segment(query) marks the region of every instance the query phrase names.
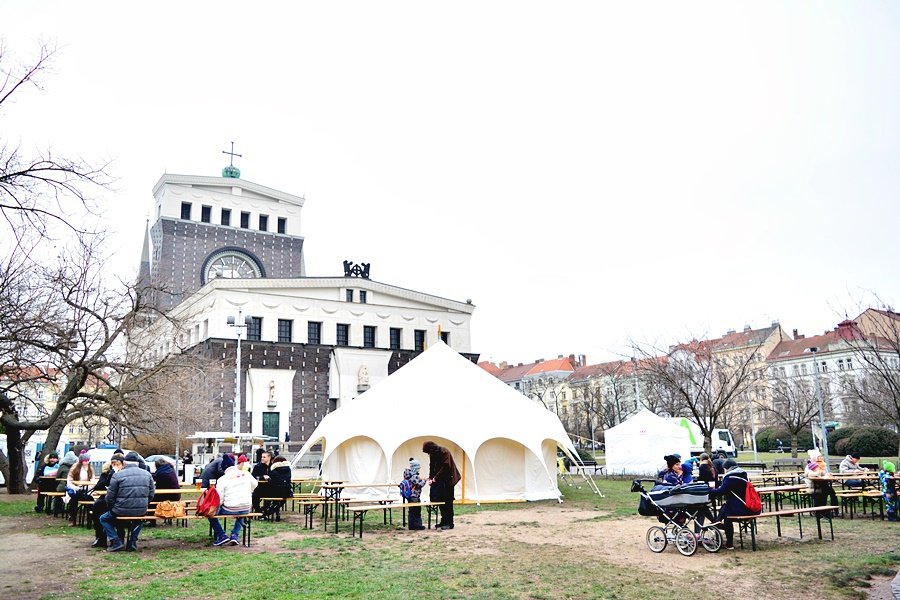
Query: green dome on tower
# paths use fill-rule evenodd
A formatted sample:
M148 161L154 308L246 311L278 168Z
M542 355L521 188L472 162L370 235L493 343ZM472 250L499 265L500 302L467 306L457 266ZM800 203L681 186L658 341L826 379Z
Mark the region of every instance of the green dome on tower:
M240 171L236 166L230 165L222 169L222 178L240 178Z

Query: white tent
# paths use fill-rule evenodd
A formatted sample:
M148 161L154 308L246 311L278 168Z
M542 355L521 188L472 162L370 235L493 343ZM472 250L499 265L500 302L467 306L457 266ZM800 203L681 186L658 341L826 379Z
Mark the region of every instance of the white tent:
M608 474L630 474L655 475L665 464L663 456L678 453L685 459L690 456L689 432L685 428L644 409L617 426L605 431L606 469Z
M362 395L324 418L294 460L294 464L315 445L323 443L322 479L366 483L399 482L410 457L416 457L422 465L423 480L427 478L429 461L421 446L428 439L450 449L463 478L456 488L456 498L469 501L558 499L561 495L557 486L557 447L578 456L557 416L508 386L444 344L439 342ZM354 489L354 495L385 494L386 488ZM422 498L429 497L427 487Z

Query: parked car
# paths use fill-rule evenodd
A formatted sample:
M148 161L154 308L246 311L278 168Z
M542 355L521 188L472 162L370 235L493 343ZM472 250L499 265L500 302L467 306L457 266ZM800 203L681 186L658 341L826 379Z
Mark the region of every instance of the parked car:
M151 455L145 458L145 461L149 468L151 473L154 473L156 468L155 461L160 458L165 460L175 467L177 472L181 469L182 463L181 459L176 461L175 455L156 454L155 455Z

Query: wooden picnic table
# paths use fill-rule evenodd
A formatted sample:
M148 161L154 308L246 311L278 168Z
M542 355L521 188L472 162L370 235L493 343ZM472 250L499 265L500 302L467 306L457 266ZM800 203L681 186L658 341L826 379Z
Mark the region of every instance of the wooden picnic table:
M380 483L350 483L342 481L329 481L321 485L320 488L325 494L326 499L333 501L334 507L335 533L338 533L340 517L339 504L343 490L348 489L360 489L386 487L396 487L398 484L392 482ZM326 531L327 530L328 506L327 501L323 507L323 511Z
M796 496L802 490L806 488L806 484L794 484L792 485L785 485L756 488L758 493L762 496L765 495L772 495L775 511L781 510L783 496Z

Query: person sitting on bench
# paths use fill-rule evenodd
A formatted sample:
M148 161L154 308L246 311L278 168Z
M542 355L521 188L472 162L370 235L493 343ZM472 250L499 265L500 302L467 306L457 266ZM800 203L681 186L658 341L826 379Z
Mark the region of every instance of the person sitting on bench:
M109 546L106 552L115 552L123 550L136 551L138 538L144 522L139 520L131 529L129 542L127 548L115 528L116 517L146 517L150 499L155 492L153 479L149 472L142 469L134 462L128 461L120 454L116 454L110 461L115 472L110 480L106 496L108 511L99 517L105 531Z
M236 465L232 455L226 454L222 459L224 474L216 481L216 489L220 497L221 503L217 514L222 516L243 515L250 513L252 502L252 494L258 483L251 473L240 469ZM235 518L230 537L226 535L218 519L210 516L209 521L212 527L215 537L213 542L215 546L234 545L239 545L238 539L244 525L244 518Z
M739 467L734 459L726 459L723 466L726 470L721 485L709 492L710 498L724 496L724 501L717 518L725 532L725 550L734 550L734 524L728 517L743 516L752 514L744 504L748 479L747 473Z
M861 457L860 453L854 453L846 456L839 466L839 472L842 474L846 473L859 474L869 471L868 469L860 466L859 464ZM860 479L851 479L844 482L847 487L854 487L858 488L863 487L863 481Z

